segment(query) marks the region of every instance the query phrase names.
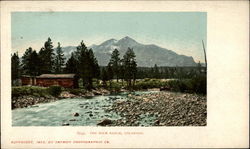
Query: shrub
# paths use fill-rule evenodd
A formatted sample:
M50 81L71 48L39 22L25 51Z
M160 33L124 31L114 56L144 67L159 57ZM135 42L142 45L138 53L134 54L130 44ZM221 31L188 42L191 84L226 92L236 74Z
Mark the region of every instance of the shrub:
M200 94L206 94L207 92L207 79L205 75L201 75L197 76L191 79L193 80L191 80L193 91Z
M86 92L86 90L82 89L67 89L65 90L72 94L77 95L85 94Z
M93 88L101 88L102 86L102 85L98 79L93 79Z
M50 86L48 89L48 91L51 95L56 97L59 96L62 91L62 88L59 86Z
M140 81L136 82L135 87L134 85L134 89L144 89L155 88L159 88L165 85L166 83L166 82L159 79L151 79L145 78L147 79L144 79Z
M12 87L12 97L17 97L25 95L31 95L39 97L43 97L48 96L49 93L48 93L47 89L43 87L31 86L22 86L18 87Z
M120 84L116 82L114 83L112 83L112 88L111 86L112 90L114 90L115 92L119 92L120 91L122 87L121 84Z
M171 80L167 82L167 83L168 89L169 87L172 91L183 92L190 92L190 91L192 87L191 83L190 85L190 80Z
M120 91L122 87L121 83L120 82L112 81L111 86L110 85L108 81L107 84L107 89L108 89L112 92L120 92Z
M196 93L201 94L206 94L206 88L207 90L206 83L206 76L204 75L198 75L200 76L196 76L191 79L172 80L168 81L166 85L171 91L182 92Z

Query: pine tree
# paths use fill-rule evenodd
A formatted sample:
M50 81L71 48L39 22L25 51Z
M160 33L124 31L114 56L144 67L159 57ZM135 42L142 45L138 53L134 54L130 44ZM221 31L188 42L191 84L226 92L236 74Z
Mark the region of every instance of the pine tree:
M88 70L87 55L87 48L83 42L83 40L78 47L77 45L77 51L75 52L76 58L78 62L77 65L77 69L80 77L82 78L83 82L83 87L84 85L86 89L88 86L88 72L87 68Z
M132 75L133 83L133 87L134 87L136 79L137 69L137 64L135 60L136 59L132 59L131 66ZM135 55L134 54L134 56L135 56Z
M30 59L32 51L32 48L30 47L27 49L26 50L22 57L22 66L21 64L22 68L24 74L29 74L29 68L30 70L29 66L30 68L29 62L30 64Z
M108 76L106 68L103 68L101 72L101 77L103 86L106 87L107 87L107 85L106 81L108 81Z
M23 56L22 57L22 65L23 73L28 75L35 76L39 74L39 69L40 71L39 64L40 62L37 52L30 47L29 47L25 52Z
M100 68L97 60L95 56L94 58L94 77L98 79L99 77L100 79Z
M86 56L87 62L87 68L86 73L87 71L87 82L88 86L86 88L90 90L91 89L93 88L93 83L92 79L95 78L95 74L96 76L95 72L97 71L95 71L96 67L95 69L96 66L94 62L94 55L92 49L87 49L86 53L87 57Z
M153 71L154 74L154 78L159 78L160 74L158 66L155 64L154 69L154 73Z
M77 61L73 53L72 52L71 56L66 63L65 71L68 73L77 73Z
M169 70L166 66L164 69L164 78L170 78Z
M150 74L150 78L154 78L154 68L152 67L150 67L149 74Z
M113 70L110 62L107 67L107 71L109 83L110 89L112 85L112 80L114 76Z
M38 56L40 60L40 74L47 73L47 69L46 62L45 63L46 59L46 55L44 47L42 47L38 53Z
M15 54L11 55L11 75L12 85L16 84L14 83L16 79L17 80L20 76L20 61L18 55L18 53L13 53Z
M137 65L135 57L136 57L134 52L132 48L128 48L128 49L123 57L123 64L125 72L124 71L125 80L127 81L127 85L131 90L132 80L133 78L133 84L134 84L136 79Z
M54 51L51 39L49 37L48 39L45 43L43 48L39 51L39 57L41 61L40 65L41 67L41 73L50 73L54 72L54 55L56 55L52 52Z
M77 46L77 50L75 53L77 61L78 61L77 66L78 73L81 78L82 78L83 82L83 86L85 86L85 88L89 90L93 88L92 81L93 78L98 78L100 74L100 71L98 63L96 58L95 57L93 52L92 49L88 49L82 41L78 47Z
M62 73L63 69L63 68L65 61L64 55L61 47L60 42L58 42L58 45L56 49L55 65L55 73Z
M92 77L95 78L99 78L100 74L100 70L98 62L95 56L94 55L93 51L94 50L90 49L88 51L90 67L91 72L90 72Z
M112 53L111 55L110 64L114 74L116 77L117 82L118 82L119 76L120 72L119 74L120 66L120 60L119 56L120 54L118 50L116 48Z
M36 76L39 75L39 64L40 60L39 60L37 52L34 50L31 55L31 65L30 63L31 66L30 67L31 71L30 69L30 73L32 76Z
M124 59L121 59L120 62L120 71L119 69L120 74L121 75L119 75L122 81L122 87L124 85L125 73L125 68Z

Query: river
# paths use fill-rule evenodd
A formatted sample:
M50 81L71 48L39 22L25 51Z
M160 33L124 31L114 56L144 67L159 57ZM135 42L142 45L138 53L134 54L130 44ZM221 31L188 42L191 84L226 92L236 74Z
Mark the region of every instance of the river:
M119 100L131 100L127 96L127 94L121 94L117 95L101 96L96 96L88 98L71 98L59 100L54 102L37 104L30 107L24 108L20 108L12 110L12 126L60 126L64 125L75 126L97 126L97 123L106 118L111 120L115 120L121 118L117 113L113 112L105 112L105 109L111 108L114 101ZM145 94L153 92L151 91L149 92L135 92L135 94ZM74 116L75 112L79 114L79 116ZM143 124L146 125L148 124Z

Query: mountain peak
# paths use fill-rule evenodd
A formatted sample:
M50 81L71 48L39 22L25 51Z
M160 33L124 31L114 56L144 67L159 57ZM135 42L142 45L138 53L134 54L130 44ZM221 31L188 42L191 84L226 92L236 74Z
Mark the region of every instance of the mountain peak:
M136 42L136 41L128 36L125 36L125 37L119 40L118 43L123 44L128 44L126 45L131 46L139 43Z
M128 36L125 36L124 39L133 39Z
M119 40L129 40L136 41L128 36L126 36L121 39Z
M117 42L117 40L112 38L113 39L110 39L106 41L101 44L103 46L108 46L113 44Z

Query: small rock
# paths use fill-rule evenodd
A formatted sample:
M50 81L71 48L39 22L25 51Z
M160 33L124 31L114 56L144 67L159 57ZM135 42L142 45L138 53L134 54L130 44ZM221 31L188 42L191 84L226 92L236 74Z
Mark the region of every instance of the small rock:
M157 119L154 123L155 125L159 125L160 123L159 119L158 121Z
M62 126L69 126L69 123L63 123Z

